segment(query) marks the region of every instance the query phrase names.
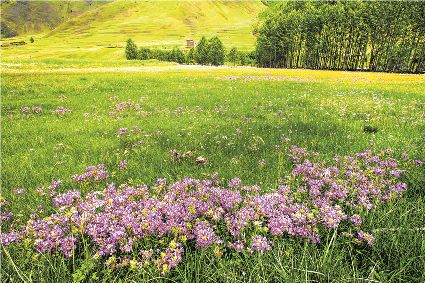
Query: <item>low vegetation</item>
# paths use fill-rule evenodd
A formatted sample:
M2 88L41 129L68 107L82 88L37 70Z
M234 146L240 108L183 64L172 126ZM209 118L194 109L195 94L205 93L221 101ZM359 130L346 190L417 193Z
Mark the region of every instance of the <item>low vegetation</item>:
M2 9L1 112L0 275L4 282L402 282L425 283L425 140L425 81L424 72L424 16L421 2L317 1L195 1L163 1L51 2L6 0L1 2Z
M15 280L54 282L63 281L140 281L218 282L301 280L334 281L352 280L422 282L424 277L423 228L424 187L422 128L423 80L421 76L365 73L342 74L338 72L231 68L179 70L134 73L120 71L97 73L82 70L76 73L62 73L61 68L49 74L40 71L7 73L2 76L2 223L2 276Z

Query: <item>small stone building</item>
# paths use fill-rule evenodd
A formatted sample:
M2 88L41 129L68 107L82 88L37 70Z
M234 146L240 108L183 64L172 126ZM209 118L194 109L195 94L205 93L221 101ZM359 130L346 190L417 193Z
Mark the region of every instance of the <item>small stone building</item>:
M189 40L186 40L186 46L189 47L195 47L196 45L195 41L191 39L187 39Z

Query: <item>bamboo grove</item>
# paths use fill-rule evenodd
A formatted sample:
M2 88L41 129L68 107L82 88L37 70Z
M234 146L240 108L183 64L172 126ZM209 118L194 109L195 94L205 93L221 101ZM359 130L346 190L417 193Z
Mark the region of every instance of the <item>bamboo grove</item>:
M277 2L271 2L269 7L261 17L255 32L257 36L256 54L257 64L262 67L304 68L342 70L359 70L420 73L425 71L425 21L424 2L402 1L304 1Z

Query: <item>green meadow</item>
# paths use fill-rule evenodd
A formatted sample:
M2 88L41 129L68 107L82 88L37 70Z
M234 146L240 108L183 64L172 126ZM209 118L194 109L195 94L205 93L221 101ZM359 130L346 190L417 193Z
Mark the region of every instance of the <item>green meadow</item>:
M271 1L1 1L2 38L0 51L1 125L0 282L425 282L425 75L419 74L423 70L423 29L419 4L408 15L409 2L289 2L286 4ZM190 53L185 41L218 36L222 44L192 50L196 54L220 53L225 65L213 67L212 61L186 60L189 65L158 61L158 57L139 57L143 50L168 51L178 48L185 56ZM346 57L363 62L375 57L379 63L393 64L393 70L413 70L418 74L382 73L380 72L255 68L238 63L258 66L305 66L312 57L325 64L311 68L336 68ZM290 145L308 149L312 163L293 163ZM131 39L140 49L130 59L156 58L150 60L126 60L126 40ZM378 162L359 157L372 148ZM298 180L294 168L311 172ZM258 41L266 52L260 65ZM196 185L186 185L186 177L201 180ZM312 191L322 181L320 199ZM232 235L233 226L241 227L242 235ZM112 241L109 253L105 251L105 241ZM397 69L399 63L418 67ZM115 184L116 194L111 197L111 183ZM281 234L272 232L273 227L283 228ZM315 243L312 234L320 236L320 243ZM374 202L369 208L363 197ZM352 70L360 70L360 64L353 65ZM381 26L389 18L392 24Z
M264 191L272 190L279 180L290 173L293 166L282 158L282 137L288 137L291 143L318 152L325 161L336 155L351 155L364 150L373 142L380 149L391 148L398 154L405 152L415 159L424 159L424 130L425 78L421 75L301 70L285 70L236 67L189 67L167 64L149 68L155 62L105 63L89 68L74 62L59 63L53 60L31 65L27 62L3 64L1 99L2 197L10 201L11 210L25 221L42 204L48 205L47 198L38 196L35 189L59 179L63 181L62 191L76 187L69 176L81 173L90 165L105 164L114 183L151 184L158 178L180 180L186 176L203 179L216 172L225 181L237 176L246 184L259 184ZM60 256L38 255L21 245L2 249L2 277L11 282L26 281L69 282L70 278L79 282L253 282L421 282L425 277L425 238L423 228L425 211L424 172L417 168L404 176L410 186L404 198L384 205L364 220L377 239L373 247L357 247L339 240L338 232L330 233L319 246L292 238L277 239L270 253L246 255L230 253L218 258L206 251L196 249L185 254L182 264L165 276L146 270L121 270L105 273L100 264L89 256L69 259ZM124 101L140 105L139 109L129 109L115 114L116 104ZM44 110L38 114L22 114L21 108L39 106ZM194 157L175 161L170 154L171 149ZM128 135L116 137L120 128L138 129ZM72 111L61 116L51 112L61 106ZM128 160L128 170L118 170L120 160ZM202 165L192 161L200 155L209 162ZM25 194L14 194L15 188L25 188ZM102 185L96 185L89 190L103 189Z

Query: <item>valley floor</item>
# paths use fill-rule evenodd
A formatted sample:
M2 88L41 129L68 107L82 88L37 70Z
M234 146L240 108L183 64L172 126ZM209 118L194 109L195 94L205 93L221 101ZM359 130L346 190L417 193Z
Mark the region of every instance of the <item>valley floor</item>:
M176 65L151 61L123 61L7 60L1 62L1 164L2 197L9 201L9 209L25 222L40 204L50 205L36 191L38 187L46 187L54 180L63 180L64 190L76 187L70 176L81 173L90 165L104 164L111 176L110 182L121 184L127 182L153 184L157 178L166 178L172 182L187 176L200 179L217 172L226 181L238 176L246 185L258 184L265 192L274 188L279 179L291 173L292 165L281 161L277 150L282 144L282 138L288 137L291 143L318 152L323 159L329 161L336 155L350 155L366 150L372 142L379 149L391 148L398 155L406 151L413 159L424 160L425 102L425 76L379 73L277 69L261 69L249 67L211 67ZM182 264L166 277L173 282L325 282L422 282L425 278L425 235L421 229L425 221L425 175L421 167L407 173L406 180L409 186L404 198L383 206L365 219L365 225L375 232L375 246L357 249L330 234L320 246L290 238L276 241L276 247L272 252L259 255L227 255L222 258L211 257L211 253L195 250L185 256ZM2 277L17 280L22 277L48 282L68 281L76 271L83 273L90 263L34 255L32 248L2 247ZM129 271L112 275L125 280L146 280L167 281L158 275L133 273ZM209 161L204 165L188 160L176 161L169 152L174 150L181 153L190 152ZM128 165L127 170L119 170L118 166L124 159ZM84 189L103 190L105 183ZM15 194L17 188L24 188L25 194ZM119 134L124 127L129 131L126 135Z

